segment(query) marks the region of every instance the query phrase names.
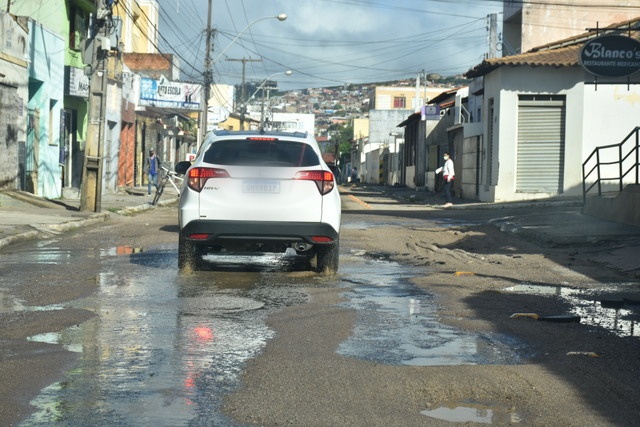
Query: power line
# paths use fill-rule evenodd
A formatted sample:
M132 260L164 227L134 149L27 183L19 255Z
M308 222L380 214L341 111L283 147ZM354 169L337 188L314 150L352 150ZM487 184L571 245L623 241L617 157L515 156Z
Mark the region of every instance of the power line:
M175 65L169 56L165 52L164 54L152 38L151 40L150 36L143 31L141 31L146 39L147 39L158 52L162 56L173 65ZM121 7L125 13L132 21L138 28L142 30L141 26L134 17L133 12L125 6L124 2L122 3L118 3L116 7ZM144 10L141 10L148 23L149 27L154 29L162 40L169 44L163 36L158 32L156 27L154 26ZM188 64L194 70L199 73L201 72L193 66L190 62L177 52L173 51L173 54L177 56ZM183 69L179 66L175 68L178 68L182 73Z

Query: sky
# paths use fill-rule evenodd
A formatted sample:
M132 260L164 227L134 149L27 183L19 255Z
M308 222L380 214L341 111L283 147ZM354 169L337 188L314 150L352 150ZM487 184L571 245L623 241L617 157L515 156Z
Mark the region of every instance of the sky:
M462 74L481 62L488 51L488 14L496 13L501 22L502 1L490 0L212 0L213 50L211 54L214 83L237 85L242 81L242 59L245 59L245 81L261 82L268 78L277 81L281 90L339 86L414 78L423 71L448 76ZM159 46L163 53L174 53L180 60L181 81L203 81L208 5L208 0L157 0L160 9ZM288 16L283 22L274 18L281 12ZM288 76L283 73L288 70L293 72Z

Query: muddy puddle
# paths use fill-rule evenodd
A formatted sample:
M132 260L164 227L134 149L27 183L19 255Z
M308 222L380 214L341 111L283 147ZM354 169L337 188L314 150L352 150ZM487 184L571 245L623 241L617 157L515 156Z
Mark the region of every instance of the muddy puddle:
M511 408L502 406L471 402L464 402L460 405L442 406L437 408L424 410L420 413L430 418L456 423L474 423L483 424L506 425L519 424L522 420L521 416Z
M625 288L635 289L637 284L619 284L586 290L573 288L566 286L537 285L525 283L504 289L507 291L534 295L558 297L570 305L570 314L575 316L580 323L602 328L621 337L640 337L640 298L626 296ZM548 315L548 313L534 313L540 315Z
M247 267L248 258L227 258L228 271L203 271L182 277L175 268L177 252L175 245L162 245L153 248L120 247L103 249L98 277L99 289L97 294L64 306L26 307L10 295L9 289L0 289L0 311L61 309L67 306L95 311L97 318L60 332L34 335L29 340L61 346L82 356L79 364L66 375L65 379L46 388L31 402L37 411L20 425L27 426L59 424L66 425L235 425L219 412L222 397L238 388L245 362L259 354L275 333L265 323L270 310L307 302L304 287L318 287L317 274L299 275L293 267L287 275L277 271L290 261L291 256L251 258L254 267ZM524 343L504 334L464 331L441 323L434 295L412 284L411 278L425 271L390 261L383 256L344 248L337 283L346 299L341 306L358 312L353 334L336 349L340 355L383 364L404 366L438 366L522 363L533 354ZM628 317L636 314L628 301L606 300L604 308L594 293L587 294L567 287L550 287L521 284L506 291L545 294L567 299L584 321L597 319L599 325L621 331L622 335L639 335L637 323ZM420 412L423 417L448 422L504 425L522 422L519 415L510 408L487 403L461 401L438 407L429 407ZM68 252L56 249L50 258L68 259ZM220 264L221 260L211 256L210 263Z
M346 289L344 295L349 300L340 306L358 311L356 324L352 336L340 345L338 353L343 355L384 364L426 366L488 364L518 364L526 354L525 346L512 337L493 333L466 332L440 323L433 295L412 284L409 280L416 272L410 267L386 260L368 257L363 253L353 252L343 257L341 271Z

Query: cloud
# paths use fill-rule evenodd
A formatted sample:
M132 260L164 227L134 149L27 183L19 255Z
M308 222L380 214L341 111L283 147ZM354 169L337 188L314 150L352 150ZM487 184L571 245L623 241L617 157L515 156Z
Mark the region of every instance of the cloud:
M246 78L259 80L271 74L291 68L295 73L281 82L288 87L328 86L353 82L358 83L393 80L413 76L421 70L449 75L464 72L481 61L483 53L487 51L485 16L494 9L501 9L501 2L484 2L477 0L462 0L458 2L398 0L228 0L214 2L216 6L213 14L214 26L218 31L215 46L217 53L225 48L246 25L262 17L285 13L289 16L286 21L262 20L256 23L231 46L225 56L229 58L260 58L260 62L246 64ZM198 42L181 51L183 55L193 55L190 63L203 64L203 30L195 24L206 19L206 2L198 1L190 4L201 10L193 14L182 13L181 18L187 17L180 25L177 18L161 21L161 32L168 25L167 33L189 33L182 38L197 38ZM236 85L242 76L241 64L221 61L215 66L216 80ZM175 8L175 0L158 0L161 8ZM190 3L181 1L181 7L188 8Z

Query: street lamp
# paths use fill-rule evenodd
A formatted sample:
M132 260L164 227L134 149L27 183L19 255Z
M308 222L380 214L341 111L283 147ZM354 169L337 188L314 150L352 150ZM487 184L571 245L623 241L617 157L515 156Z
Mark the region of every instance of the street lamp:
M240 37L244 32L248 30L251 26L260 21L268 19L277 19L281 22L287 20L287 14L282 13L275 16L271 16L259 18L253 21L247 25L244 29L239 32L236 36L218 56L212 61L214 65L224 54Z
M289 76L293 73L291 70L287 70L283 72L277 72L272 74L263 80L255 91L248 99L246 103L248 104L255 96L264 86L271 78L277 75L282 74ZM259 128L262 130L264 126L264 103L265 99L264 94L264 89L262 93L261 111L260 124Z
M210 87L212 83L212 65L218 61L234 43L238 40L241 35L257 22L268 19L278 19L279 21L283 21L287 19L287 15L285 13L281 13L275 16L270 16L259 18L251 22L241 31L237 35L217 57L212 61L210 56L211 48L211 38L212 34L211 23L211 0L209 2L208 19L206 45L204 91L204 105L202 117L202 140L207 131L208 123L208 106L210 95Z
M257 93L262 89L269 79L277 75L282 74L289 76L293 73L290 69L286 71L282 72L277 72L270 75L261 82L261 83L255 91L247 100L247 102L254 98Z

